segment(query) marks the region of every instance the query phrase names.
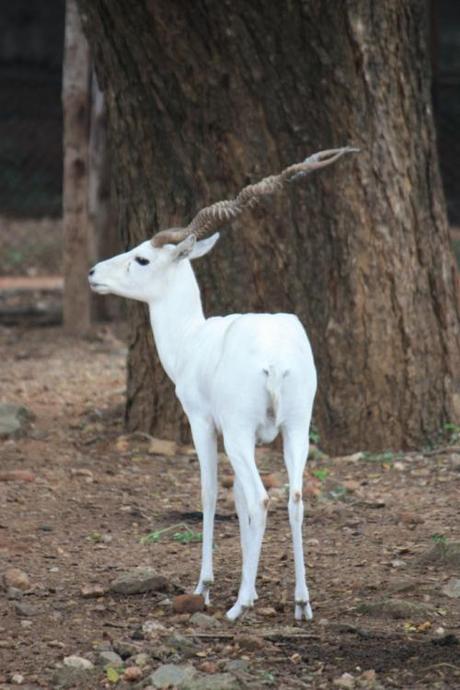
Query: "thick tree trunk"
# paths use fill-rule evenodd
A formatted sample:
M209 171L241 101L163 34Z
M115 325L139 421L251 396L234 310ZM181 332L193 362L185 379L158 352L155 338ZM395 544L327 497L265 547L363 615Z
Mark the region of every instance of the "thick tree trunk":
M203 0L196 2L156 0L80 0L85 28L94 50L98 77L107 98L122 228L128 247L162 228L186 222L204 204L234 194L245 184L299 160L315 150L346 144L360 145L362 153L313 176L228 229L210 258L202 261L198 271L207 312L282 310L297 312L311 336L319 370L319 389L315 415L324 446L333 451L392 448L420 444L458 413L459 325L455 267L452 260L439 178L430 102L429 63L425 39L425 3L415 0L279 3ZM159 366L143 306L133 305L129 361L127 414L129 429L144 428L162 436L182 436L186 428L171 388Z
M88 148L89 98L89 47L82 31L76 0L67 0L66 7L65 46L63 73L64 147L63 198L63 227L64 231L63 270L65 278L64 285L63 308L64 327L69 334L83 334L89 330L91 315L91 303L87 277L90 261L90 226L88 221L87 204Z

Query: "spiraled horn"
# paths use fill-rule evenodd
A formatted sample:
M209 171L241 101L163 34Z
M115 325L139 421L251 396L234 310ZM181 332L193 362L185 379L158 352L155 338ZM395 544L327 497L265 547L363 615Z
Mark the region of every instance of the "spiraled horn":
M246 186L234 199L230 200L217 202L200 210L190 223L184 228L172 228L160 232L152 238L152 243L156 248L168 243L177 244L193 233L197 239L204 237L238 217L247 208L252 208L264 197L282 189L287 183L295 180L309 173L332 164L344 154L359 151L359 149L351 147L343 147L343 148L324 150L311 155L302 162L287 167L277 175L269 176L254 184Z

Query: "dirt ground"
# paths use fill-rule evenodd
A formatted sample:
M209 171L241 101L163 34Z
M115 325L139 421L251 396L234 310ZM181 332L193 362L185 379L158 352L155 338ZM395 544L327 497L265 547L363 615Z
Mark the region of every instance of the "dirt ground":
M293 619L293 564L286 507L285 475L280 454L269 449L258 450L260 470L271 475L269 518L258 579L259 601L240 623L228 624L223 617L237 593L240 563L238 529L229 488L221 485L216 526L215 577L211 606L207 611L219 627L204 630L186 614L174 614L168 601L181 592L192 592L199 573L200 543L193 541L201 529L198 461L190 448L181 449L172 457L149 454L150 438L123 435L123 400L125 385L125 344L107 327L82 342L65 337L59 328L4 328L0 329L0 400L27 405L36 418L25 437L0 441L1 472L0 489L0 568L17 567L28 573L30 585L24 593L0 591L0 688L107 687L143 687L161 663L190 664L210 677L230 668L240 688L451 688L460 688L460 600L442 592L449 580L459 576L459 563L419 561L432 547L459 541L458 481L460 477L458 448L423 454L358 454L345 458L314 457L308 464L304 537L314 621L297 625ZM169 591L126 595L105 592L111 582L119 573L137 566L152 566L169 581ZM97 664L100 651L113 649L124 658L124 667L136 664L141 669L135 685ZM64 657L77 655L96 663L94 671L75 683L59 680ZM185 523L192 540L179 536ZM224 459L220 474L229 475L229 465ZM101 597L87 596L99 585ZM176 525L173 529L158 535L159 530Z

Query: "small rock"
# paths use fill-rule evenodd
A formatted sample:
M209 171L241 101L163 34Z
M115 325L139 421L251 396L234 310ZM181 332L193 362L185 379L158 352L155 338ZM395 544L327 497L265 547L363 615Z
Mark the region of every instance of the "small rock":
M412 525L424 524L424 520L421 516L416 513L409 511L400 511L398 515L398 520L404 524Z
M108 666L115 668L119 668L123 665L123 661L120 655L112 651L101 651L98 655L98 662L105 667Z
M135 665L141 668L145 667L148 663L149 663L150 659L149 655L143 652L138 654L134 657L134 659Z
M114 593L125 594L132 594L143 593L153 591L158 591L162 592L168 590L168 582L166 578L155 571L151 568L145 567L139 567L126 572L116 578L110 585L110 591Z
M29 577L23 570L16 568L8 568L3 575L3 581L5 588L13 588L18 589L24 591L30 588L30 582Z
M214 674L218 671L218 667L216 663L211 661L203 661L198 667L200 671L201 671L208 674Z
M171 686L178 688L182 688L186 682L191 681L197 672L193 666L187 664L187 665L166 664L161 666L149 676L149 682L156 688L167 688Z
M95 667L94 666L93 663L87 659L80 657L76 655L71 655L63 658L63 665L69 668L78 669L89 670Z
M23 684L23 683L25 679L23 675L19 673L13 673L11 676L11 681L12 683L20 685Z
M228 673L217 673L210 675L199 673L189 681L180 686L180 690L240 690L241 686L239 682L235 677Z
M221 479L221 484L223 488L230 489L233 487L234 479L234 475L223 475Z
M31 472L27 470L23 470L17 469L18 470L2 471L0 473L0 481L22 481L31 482L35 481L35 475Z
M192 657L199 651L199 647L189 638L184 636L179 633L175 633L166 640L166 646L172 648L184 657L187 658Z
M441 564L460 565L460 542L439 541L431 549L420 557L419 562L423 564Z
M204 599L202 595L198 595L192 594L193 595L184 594L175 596L172 601L172 608L175 613L192 613L204 610L205 606Z
M433 608L427 604L418 603L407 600L402 600L394 598L387 598L372 602L364 602L357 606L358 613L362 613L376 617L387 617L395 619L416 619L421 617L425 618L433 612Z
M83 598L96 598L103 597L108 591L101 585L86 585L81 588L80 593Z
M52 688L58 690L69 688L84 688L91 687L89 683L93 670L92 668L77 668L65 666L56 670L52 678Z
M359 461L365 458L365 453L363 452L356 452L356 453L346 456L340 457L341 461L346 462L350 462L354 463Z
M215 618L206 614L199 612L195 612L190 619L190 624L198 627L204 629L209 629L219 627L221 627L221 623Z
M451 598L460 598L460 579L456 578L451 578L447 583L442 589L442 593Z
M6 596L8 600L18 600L22 598L23 596L23 591L14 587L9 587L6 592Z
M137 666L130 666L125 669L123 676L123 679L129 682L135 682L141 679L143 674L142 669Z
M359 676L360 684L361 686L364 682L365 687L372 687L375 685L376 681L376 677L377 675L375 670L374 669L370 669L361 673L360 678Z
M271 474L261 475L261 479L266 490L268 490L281 487L283 483L280 476L276 473L269 473Z
M391 561L391 567L397 569L406 567L407 563L402 560L398 559L395 559Z
M254 651L260 649L264 647L265 643L263 639L254 635L246 634L242 634L235 637L235 642L239 645L240 649L247 651Z
M0 403L0 438L17 438L23 435L28 429L31 423L35 418L34 414L24 406L7 403Z
M27 603L22 602L16 602L14 606L17 615L24 617L30 617L38 615L40 611L37 607Z
M348 690L352 690L355 686L355 680L352 675L348 673L344 673L338 678L333 681L334 686Z
M245 659L231 659L225 663L224 668L227 672L234 673L246 672L249 668L249 662Z
M258 609L258 613L263 616L266 617L273 617L277 615L277 614L276 610L272 607L262 607Z
M158 621L152 620L147 620L142 625L142 632L148 637L156 637L158 633L166 630L165 626Z
M460 454L455 453L451 455L448 458L451 464L452 469L456 471L460 471Z
M124 640L113 641L113 647L116 652L124 659L134 656L140 652L140 646L132 642Z
M152 437L149 444L147 451L149 454L170 457L174 457L177 453L177 444L173 441L161 439L156 438Z

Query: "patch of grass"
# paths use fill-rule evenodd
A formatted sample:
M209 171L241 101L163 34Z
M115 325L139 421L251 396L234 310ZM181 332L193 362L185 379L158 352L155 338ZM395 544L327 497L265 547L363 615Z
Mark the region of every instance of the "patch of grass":
M172 539L183 544L194 543L202 541L202 532L195 531L191 530L186 530L181 532L177 532L172 535Z
M325 480L329 474L329 470L325 468L321 469L313 470L312 474L321 481Z
M434 534L430 536L431 540L436 543L447 544L447 538L445 535L437 533Z
M179 524L173 525L165 528L153 531L141 537L140 542L142 544L150 544L157 543L165 536L172 533L170 538L174 541L185 544L200 542L202 541L202 532L197 531L190 529L184 522Z
M332 500L342 500L344 499L348 492L346 488L342 486L338 486L328 492L328 497Z
M395 460L402 459L404 456L400 454L396 454L392 451L388 450L381 453L377 453L363 452L363 460L365 461L378 463L385 464L392 464Z

